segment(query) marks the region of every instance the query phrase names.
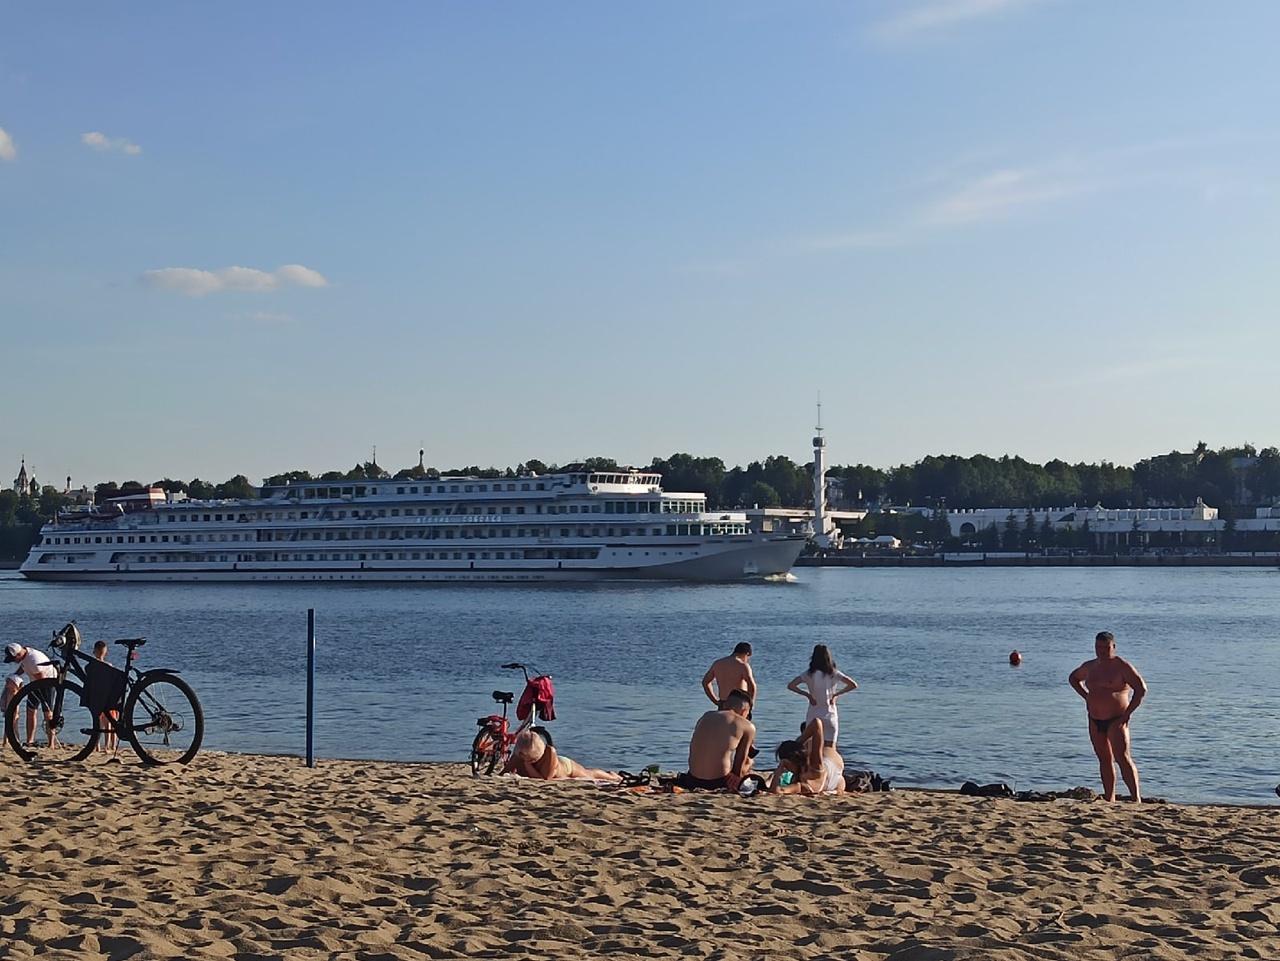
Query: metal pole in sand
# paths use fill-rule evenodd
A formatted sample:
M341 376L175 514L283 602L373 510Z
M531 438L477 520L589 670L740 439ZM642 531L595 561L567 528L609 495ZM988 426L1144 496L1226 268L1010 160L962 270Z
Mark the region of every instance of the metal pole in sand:
M314 678L315 658L315 625L314 608L308 610L307 651L306 724L306 764L310 769L315 766L313 743Z

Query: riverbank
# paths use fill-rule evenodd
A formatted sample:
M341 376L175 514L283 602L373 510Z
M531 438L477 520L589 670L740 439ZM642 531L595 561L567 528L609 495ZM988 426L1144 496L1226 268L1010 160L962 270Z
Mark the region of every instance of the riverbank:
M798 559L794 567L1078 567L1137 567L1142 568L1223 567L1236 568L1259 567L1280 568L1280 554L1271 553L1243 554L1155 554L1051 555L997 552L975 552L932 554L912 554L900 553L862 554L833 552L822 555L807 555Z
M310 770L297 758L203 753L187 768L146 769L131 759L41 770L39 780L8 751L0 760L0 806L19 815L0 821L0 926L10 957L153 958L214 956L314 958L573 958L621 954L661 958L861 958L865 961L1103 959L1121 956L1233 958L1248 943L1269 957L1280 933L1273 892L1280 870L1272 841L1280 827L1280 810L1066 801L1028 803L917 791L816 798L639 793L588 784L470 777L460 765L321 760ZM69 806L69 799L105 799L113 803Z

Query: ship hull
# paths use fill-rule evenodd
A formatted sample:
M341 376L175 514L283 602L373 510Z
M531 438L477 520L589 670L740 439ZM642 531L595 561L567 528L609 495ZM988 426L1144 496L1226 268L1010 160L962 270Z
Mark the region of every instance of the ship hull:
M294 582L403 583L446 583L451 582L506 583L574 582L631 580L725 582L765 579L789 573L806 541L799 535L750 535L675 548L638 543L605 547L595 560L522 561L510 562L480 560L423 562L372 561L311 563L301 562L198 564L115 564L95 561L92 557L68 563L42 563L34 553L19 570L32 581L70 583L132 582L137 583L269 583Z

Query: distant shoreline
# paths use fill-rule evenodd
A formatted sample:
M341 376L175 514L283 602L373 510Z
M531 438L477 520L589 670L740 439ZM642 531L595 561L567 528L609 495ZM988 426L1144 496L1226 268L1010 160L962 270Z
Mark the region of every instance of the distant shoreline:
M1093 555L1048 555L994 552L969 552L965 553L922 555L898 554L846 554L819 556L801 556L794 567L897 567L920 568L942 567L949 568L1001 567L1130 567L1153 568L1202 567L1280 567L1280 554L1270 553L1243 554Z

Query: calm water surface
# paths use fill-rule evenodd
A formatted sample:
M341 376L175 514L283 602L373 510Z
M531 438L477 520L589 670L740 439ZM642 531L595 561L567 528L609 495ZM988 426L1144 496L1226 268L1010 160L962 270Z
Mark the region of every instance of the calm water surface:
M552 725L558 747L587 764L636 770L650 762L681 769L693 723L709 705L698 686L710 660L749 640L761 693L755 715L765 756L803 720L805 701L784 688L805 667L814 643L826 643L861 688L841 700L841 749L849 766L872 769L902 786L955 787L964 781L1006 781L1021 791L1100 785L1088 739L1083 702L1066 684L1066 675L1092 654L1094 633L1107 628L1147 680L1151 694L1133 721L1134 750L1146 794L1175 801L1273 804L1280 770L1279 572L1260 569L1030 569L989 570L802 569L793 583L736 585L449 586L377 587L353 585L42 585L0 572L0 639L45 645L53 630L76 618L88 640L147 635L140 665L179 667L201 696L207 715L206 747L222 750L298 754L305 752L306 610L315 609L317 649L315 750L320 757L464 760L479 716L492 711L491 690L520 691L523 682L498 666L519 659L555 675L558 719ZM1014 647L1026 657L1019 669L1006 663Z

